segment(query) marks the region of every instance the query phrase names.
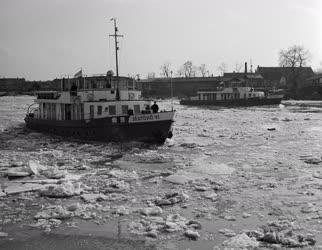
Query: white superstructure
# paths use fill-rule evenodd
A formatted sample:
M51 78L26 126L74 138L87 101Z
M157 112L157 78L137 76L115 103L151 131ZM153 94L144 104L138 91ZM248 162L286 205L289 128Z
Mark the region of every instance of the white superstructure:
M220 101L227 100L241 99L258 98L265 98L265 93L261 91L255 91L253 88L249 87L230 87L228 88L219 88L216 90L201 90L197 92L197 96L191 97L190 100L196 100L205 101L216 100Z

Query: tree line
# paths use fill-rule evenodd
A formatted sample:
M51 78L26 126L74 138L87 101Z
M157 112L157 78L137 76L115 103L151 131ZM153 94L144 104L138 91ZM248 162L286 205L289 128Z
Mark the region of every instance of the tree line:
M210 73L210 72L205 63L198 66L193 64L192 60L188 60L178 69L174 72L171 67L171 63L170 62L166 62L160 66L160 76L163 77L168 78L176 76L179 77L184 77L188 78L195 77L210 77L214 75ZM221 75L223 75L225 71L226 72L228 67L226 63L224 62L219 65L217 69L218 69ZM242 63L236 63L235 70L236 72L240 72L242 68ZM148 78L153 78L157 77L155 72L152 72L148 74Z
M205 63L198 66L193 64L192 60L188 60L178 69L175 71L172 70L170 62L166 62L160 66L160 76L163 77L168 78L176 76L177 77L185 77L189 78L194 77L207 77L214 76L209 71ZM299 45L293 45L286 49L281 49L279 52L278 62L279 66L284 67L289 67L294 68L307 66L311 58L311 54L308 49L303 46ZM222 76L228 69L227 63L223 62L216 68ZM234 66L233 71L237 73L241 72L243 69L243 63L236 62ZM156 78L156 73L152 72L148 74L148 78ZM318 72L322 72L322 62L320 62L321 68L316 71Z

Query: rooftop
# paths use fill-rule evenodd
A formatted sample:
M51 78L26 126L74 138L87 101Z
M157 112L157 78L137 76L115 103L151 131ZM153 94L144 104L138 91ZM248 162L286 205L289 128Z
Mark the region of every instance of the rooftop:
M314 73L311 67L294 67L296 68L290 67L264 67L258 66L257 70L256 72L260 74L265 78L263 79L272 80L280 80L283 76L285 77L289 75L294 71L298 73L300 73L306 78L314 76Z

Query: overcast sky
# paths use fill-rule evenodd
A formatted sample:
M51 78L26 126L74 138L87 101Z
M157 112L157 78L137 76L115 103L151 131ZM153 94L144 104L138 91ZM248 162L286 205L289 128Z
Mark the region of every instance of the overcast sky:
M175 73L186 60L191 60L194 65L206 64L210 73L219 74L218 67L224 61L228 66L228 70L234 70L236 63L251 62L255 66L278 66L278 51L295 44L304 46L311 51L312 57L310 64L314 69L321 68L322 54L322 1L316 0L148 0L0 0L0 77L24 77L30 80L45 80L69 74L73 75L81 66L86 74L105 73L109 69L115 70L113 40L107 36L113 32L113 24L110 20L111 16L117 18L120 34L125 35L120 41L120 75L140 75L142 79L150 72L160 73L160 66L165 62L170 62Z

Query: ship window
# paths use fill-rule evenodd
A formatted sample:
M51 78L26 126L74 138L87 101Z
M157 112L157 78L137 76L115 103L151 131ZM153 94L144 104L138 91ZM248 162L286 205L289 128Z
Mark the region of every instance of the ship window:
M52 119L55 120L56 120L56 105L54 102L52 105Z
M73 104L71 107L72 109L71 113L72 111L72 120L76 120L76 112L77 108L76 110L76 105Z
M65 107L65 120L71 120L71 104L66 104Z
M128 105L122 105L122 114L128 114Z
M81 119L84 119L84 104L81 104Z
M102 115L102 106L97 106L97 113L98 115Z
M94 80L91 80L90 83L90 87L91 89L96 88L96 84Z
M90 119L94 119L94 105L90 105Z
M105 112L108 112L108 107L105 107Z
M80 120L81 118L81 105L77 105L77 103L75 108L76 114L76 120Z
M109 111L109 115L116 115L116 107L113 105L111 105L108 107Z
M140 113L140 105L134 105L134 112L135 114Z

